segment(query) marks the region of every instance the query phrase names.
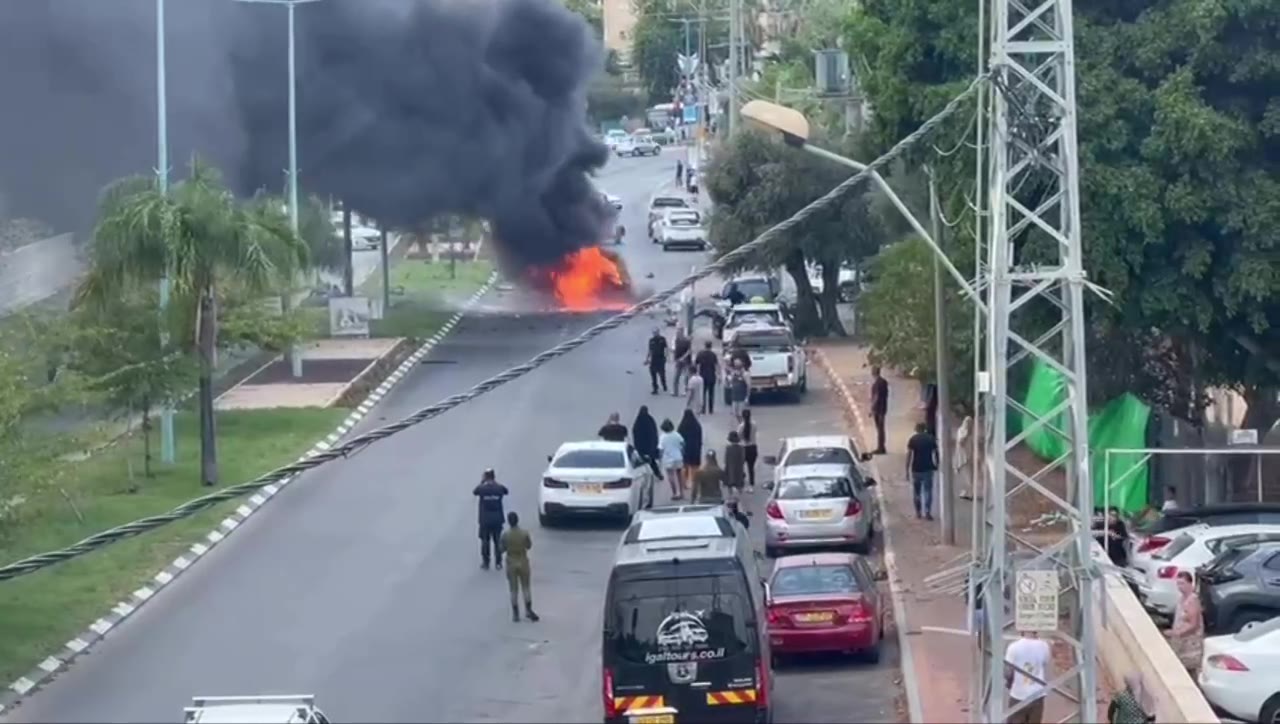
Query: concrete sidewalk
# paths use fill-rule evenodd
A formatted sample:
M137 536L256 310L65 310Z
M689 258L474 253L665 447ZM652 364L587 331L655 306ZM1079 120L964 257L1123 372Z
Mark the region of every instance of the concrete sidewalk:
M888 370L881 371L890 387L886 432L886 455L875 458L886 529L886 564L894 593L901 599L902 619L897 622L904 635L903 675L913 722L955 722L972 720L969 708L972 673L979 664L978 652L968 628L965 594L957 589L965 579L959 571L941 585L930 586L930 576L967 564L972 503L960 499L956 511L957 546L941 544L939 522L916 519L906 468L905 444L924 415L918 383ZM825 369L850 408L848 416L865 450L873 449L875 433L869 416L871 373L865 348L855 344L838 342L816 345L818 363ZM1069 705L1061 696L1049 696L1044 721L1060 721L1069 714ZM1055 659L1060 671L1070 657L1068 648L1054 643ZM935 487L934 516L939 513Z
M394 356L405 341L399 338L313 340L303 348L303 374L301 378L293 378L289 364L279 355L222 395L215 402L218 409L249 409L313 407L330 407L338 404L351 388L372 372L380 361Z

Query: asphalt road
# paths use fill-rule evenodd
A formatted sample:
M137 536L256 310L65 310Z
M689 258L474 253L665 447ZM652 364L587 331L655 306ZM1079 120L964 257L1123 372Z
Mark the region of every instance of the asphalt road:
M64 674L12 713L10 721L174 722L192 696L312 693L333 721L598 721L600 716L598 649L604 581L619 532L608 528L539 529L534 518L538 479L546 457L562 440L591 438L609 411L619 410L629 422L639 404L648 404L656 417L674 416L681 406L673 396L651 397L642 367L645 339L656 322L643 319L486 396L371 447L355 457L320 468L289 488ZM599 315L489 314L469 318L366 421L366 426L381 424L453 394L579 331ZM779 722L894 721L896 650L891 639L881 666L820 662L780 671L777 700ZM509 508L523 513L534 535L534 597L542 622L512 624L502 573L480 571L472 489L482 468L493 466L512 492ZM624 222L631 236L621 250L635 279L669 283L702 257L695 253L665 254L642 238L646 199L657 185L673 177L672 158L615 160L601 175L601 186L625 199ZM839 428L839 418L815 371L808 402L759 408L763 437ZM527 303L515 290L485 301L491 312ZM707 440L723 440L728 420L723 415L707 422Z

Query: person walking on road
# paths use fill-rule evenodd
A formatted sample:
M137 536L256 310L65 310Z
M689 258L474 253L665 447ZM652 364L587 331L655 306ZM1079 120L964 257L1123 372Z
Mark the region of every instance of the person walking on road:
M666 366L668 346L667 341L658 328L654 328L653 333L649 340L645 362L649 370L651 385L651 394L658 394L660 384L663 392L667 392Z
M731 412L736 421L740 421L750 394L750 386L746 370L740 360L734 359L726 382L726 390Z
M682 161L677 160L675 173L676 177L676 182L677 186L682 186L684 177L684 166Z
M724 502L725 471L718 466L715 452L710 450L706 452L704 464L695 472L691 499L693 503L704 504L712 504Z
M685 467L684 478L687 483L691 483L700 465L703 451L703 432L701 424L691 410L686 409L677 429L684 442L683 461Z
M938 468L938 457L939 453L937 443L933 436L928 433L926 424L922 422L916 425L914 435L908 440L906 468L908 476L912 483L914 505L917 518L933 519L932 510L934 475Z
M508 581L513 622L519 622L519 598L522 591L526 618L532 622L537 622L540 618L533 610L530 584L531 572L529 553L532 547L531 537L527 531L519 526L519 518L517 513L513 511L507 514L508 529L502 533L500 540L500 549L506 553L508 564L506 573Z
M628 438L628 431L625 425L621 425L619 413L614 412L609 415L607 422L598 430L598 437L605 441L614 442L627 442Z
M714 414L715 392L716 383L719 373L719 359L713 350L713 345L711 341L706 341L703 349L697 355L694 362L698 375L702 381L701 414Z
M682 378L688 379L692 378L692 342L685 334L683 329L677 329L676 335L673 345L673 377L672 392L673 396L680 396L680 383Z
M670 419L664 419L661 426L662 433L659 439L659 448L662 466L665 472L670 487L673 501L682 499L684 484L683 480L684 450L685 444L682 436L678 433Z
M699 409L704 397L704 384L703 379L700 374L690 374L688 378L687 387L687 392L685 398L685 408L695 412Z
M735 501L740 499L745 482L745 450L737 431L729 431L727 438L727 442L724 453L724 483L727 498Z
M873 365L872 370L873 379L871 389L871 411L877 434L877 447L873 453L877 455L886 455L886 447L885 420L887 415L889 390L888 383L881 375L881 368Z
M750 409L743 410L738 432L744 449L744 462L746 474L746 491L753 494L756 481L756 475L755 466L758 459L757 432Z
M504 498L509 492L507 488L496 481L496 472L492 469L486 469L482 475L482 481L474 488L473 493L478 499L478 520L482 569L489 570L492 544L496 569L502 569L503 554L499 543L503 525L504 513Z
M1050 645L1033 631L1022 633L1020 638L1007 645L1005 658L1006 666L1005 676L1010 698L1010 708L1026 703L1022 709L1008 717L1009 724L1040 724L1043 720L1046 688L1052 656Z
M639 455L644 459L658 479L662 479L663 475L659 462L659 435L657 423L645 405L641 405L632 425L632 444Z

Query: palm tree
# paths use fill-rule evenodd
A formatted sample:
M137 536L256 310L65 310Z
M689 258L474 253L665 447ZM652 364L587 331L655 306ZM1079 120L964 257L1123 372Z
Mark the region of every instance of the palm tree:
M219 288L232 285L261 294L285 289L308 260L305 246L290 229L284 213L261 204L244 206L226 189L217 170L193 158L189 177L164 194L150 177L132 177L116 182L104 192L90 253L90 268L77 293L77 303L102 303L133 286L155 284L168 272L176 304L188 311L190 342L199 362L198 400L201 442L201 480L206 485L217 484L218 475L212 374L216 363Z

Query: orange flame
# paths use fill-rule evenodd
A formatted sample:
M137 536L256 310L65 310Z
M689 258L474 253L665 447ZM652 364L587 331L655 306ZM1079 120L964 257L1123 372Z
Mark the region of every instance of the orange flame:
M555 295L563 308L570 311L589 311L618 306L616 297L610 301L610 296L626 289L628 285L621 265L616 258L597 247L587 247L565 257L560 264L546 271Z

